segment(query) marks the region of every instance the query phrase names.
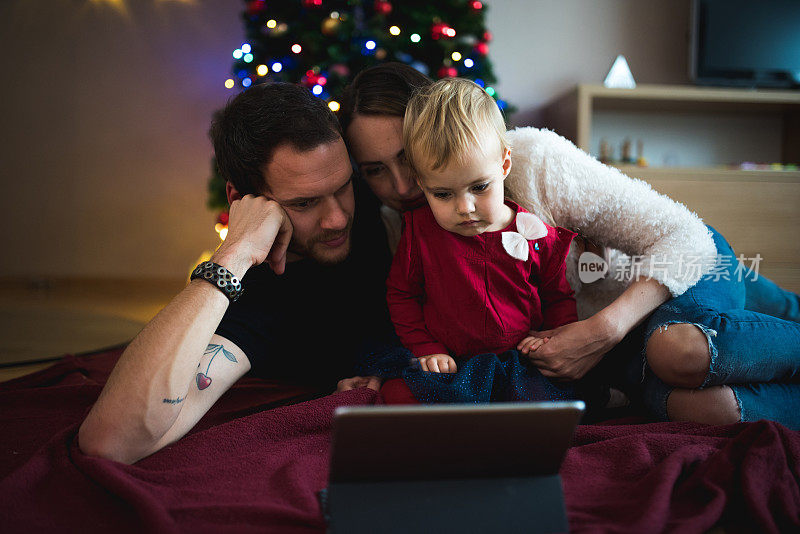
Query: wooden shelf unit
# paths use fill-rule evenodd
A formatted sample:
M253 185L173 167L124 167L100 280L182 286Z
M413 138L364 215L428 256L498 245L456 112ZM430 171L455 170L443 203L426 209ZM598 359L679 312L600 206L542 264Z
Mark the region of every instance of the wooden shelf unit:
M584 151L591 153L590 146L593 112L598 111L615 111L704 112L730 112L754 114L778 113L783 116L782 148L782 163L800 163L800 91L709 88L690 86L640 85L633 89L613 89L600 85L582 84L545 108L545 125L571 140Z
M641 167L634 165L616 165L624 174L647 181L656 190L685 205L726 237L736 252L750 259L758 254L763 258L759 267L759 273L769 277L787 289L800 293L800 240L796 239L800 225L800 171L768 170L742 170L723 167ZM683 114L702 113L778 114L782 117L781 150L782 163L800 163L800 91L709 88L686 86L641 85L633 89L612 89L599 85L583 84L546 107L543 115L546 127L571 140L584 151L591 153L590 146L594 111L619 111L629 113L674 112Z

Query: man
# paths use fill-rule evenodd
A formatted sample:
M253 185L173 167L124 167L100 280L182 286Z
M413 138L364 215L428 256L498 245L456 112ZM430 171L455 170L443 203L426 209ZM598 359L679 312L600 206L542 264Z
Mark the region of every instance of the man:
M385 306L383 284L391 257L375 199L357 187L337 119L323 102L304 89L290 84L267 84L249 89L232 100L215 120L210 131L220 172L227 180L227 197L231 204L228 236L209 262L195 269L192 281L142 331L125 350L98 399L79 429L79 444L82 452L131 464L185 435L228 388L246 373L332 389L339 379L351 375L356 357L389 341L393 335ZM377 381L357 377L340 382L340 390L364 384L377 389Z

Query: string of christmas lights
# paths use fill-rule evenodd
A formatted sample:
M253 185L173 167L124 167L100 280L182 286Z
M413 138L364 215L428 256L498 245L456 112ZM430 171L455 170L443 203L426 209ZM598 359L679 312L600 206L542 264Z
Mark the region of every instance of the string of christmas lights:
M244 0L245 8L241 15L245 28L245 40L233 53L232 75L223 81L228 90L246 90L253 85L273 81L299 83L309 88L314 95L325 100L334 112L339 110L339 96L357 73L363 69L387 61L402 62L433 78L462 77L473 80L495 99L499 108L508 114L514 111L498 94L494 86L496 82L488 55L492 36L485 26L486 5L478 0L404 0L400 2L385 0ZM227 202L224 193L224 183L212 163L213 174L209 186L209 205L212 209L227 210ZM222 215L218 222L218 230L225 228Z
M407 0L395 6L389 0L247 0L242 15L248 40L233 52L233 76L224 81L227 89L246 89L254 84L270 81L287 81L306 85L314 94L327 101L332 109L338 109L338 96L355 73L366 67L385 61L400 61L411 65L421 72L435 78L459 76L475 80L495 97L501 110L508 108L506 102L499 98L491 85L496 82L488 56L492 34L485 29L485 5L477 0L454 0L432 3L428 1Z

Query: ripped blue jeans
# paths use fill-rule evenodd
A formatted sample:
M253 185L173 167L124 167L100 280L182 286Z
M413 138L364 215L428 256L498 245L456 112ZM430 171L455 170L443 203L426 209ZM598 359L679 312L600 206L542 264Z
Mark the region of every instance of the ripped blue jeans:
M709 225L719 256L727 256L729 261L718 261L715 271L723 276L704 276L695 286L657 308L645 323L639 362L628 362L638 368L643 403L652 414L662 420L667 420L667 398L674 388L661 381L646 364L646 347L648 338L658 329L668 329L670 324L687 323L697 326L706 336L711 360L710 369L701 388L725 384L731 387L739 406L742 421L765 419L779 422L792 429L800 430L800 296L782 289L767 278L736 270L738 262L730 244ZM635 375L630 365L627 374L630 379Z

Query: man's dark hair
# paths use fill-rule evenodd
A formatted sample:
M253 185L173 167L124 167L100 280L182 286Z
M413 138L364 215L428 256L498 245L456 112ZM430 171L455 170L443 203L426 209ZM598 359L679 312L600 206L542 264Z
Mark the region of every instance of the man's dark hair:
M218 168L222 177L231 182L240 194L261 194L269 189L262 171L271 160L276 148L287 144L301 151L311 150L323 144L335 141L342 136L341 128L336 117L323 100L313 96L309 90L297 85L286 83L268 83L258 85L246 90L228 102L225 108L215 114L209 133L214 149Z

